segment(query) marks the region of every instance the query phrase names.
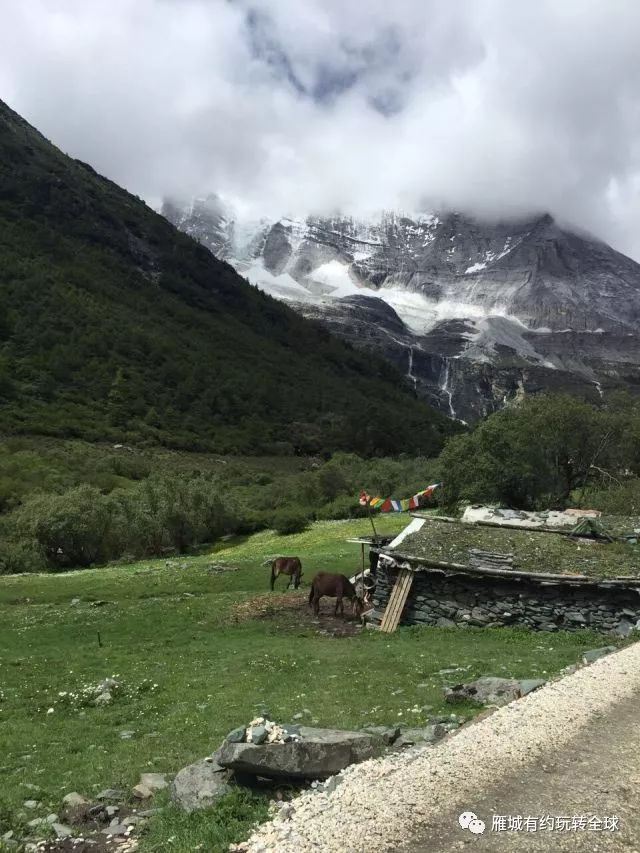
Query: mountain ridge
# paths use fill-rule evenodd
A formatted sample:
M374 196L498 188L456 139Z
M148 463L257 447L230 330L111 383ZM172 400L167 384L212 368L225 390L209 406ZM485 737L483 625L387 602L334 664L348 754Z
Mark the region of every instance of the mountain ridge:
M354 343L381 352L398 366L423 396L450 416L453 409L461 420L476 420L521 393L543 390L570 390L596 400L604 387L636 387L640 381L640 362L633 338L640 329L640 265L589 234L560 227L549 213L501 222L481 222L459 213L423 214L414 219L390 211L364 223L349 217L265 220L254 224L251 239L242 244L235 237L237 222L229 211L223 214L224 251L237 270L249 280ZM225 210L220 198L198 201L199 223L184 215L180 226L199 240L207 230L207 205L215 205L218 212Z
M95 440L139 441L231 453L306 453L354 450L364 454L437 451L450 428L445 419L420 402L385 360L369 358L328 333L326 329L246 283L235 270L136 198L80 161L67 157L5 104L0 101L0 433L38 433Z

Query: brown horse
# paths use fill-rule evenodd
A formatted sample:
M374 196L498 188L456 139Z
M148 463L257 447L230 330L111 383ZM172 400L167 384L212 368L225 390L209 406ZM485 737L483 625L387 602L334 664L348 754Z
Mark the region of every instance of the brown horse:
M351 601L353 614L358 616L362 613L364 605L362 599L358 596L354 587L345 575L320 572L313 579L309 599L309 605L313 607L314 614L319 616L319 603L322 596L336 597L335 613L336 617L339 611L344 616L343 597L347 598Z
M280 574L289 575L289 581L286 588L287 590L293 581L295 590L299 587L302 574L302 566L299 557L278 557L271 562L271 590L274 590L275 581Z

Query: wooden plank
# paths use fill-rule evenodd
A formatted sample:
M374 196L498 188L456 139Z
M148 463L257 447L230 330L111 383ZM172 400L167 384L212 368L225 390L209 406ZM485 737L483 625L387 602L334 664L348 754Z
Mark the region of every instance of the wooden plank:
M380 630L384 632L391 633L395 631L401 618L413 581L413 572L406 569L400 569L381 622Z

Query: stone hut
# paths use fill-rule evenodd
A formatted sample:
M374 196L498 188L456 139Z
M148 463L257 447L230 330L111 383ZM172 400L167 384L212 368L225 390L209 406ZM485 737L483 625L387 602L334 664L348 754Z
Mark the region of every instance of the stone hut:
M415 514L409 526L387 546L380 549L377 567L372 624L385 627L384 616L399 575L411 574L406 600L401 604L399 625L472 626L492 628L514 626L544 631L590 629L626 636L640 626L640 548L631 537L596 538L572 534L566 527L522 522L515 526L498 521L469 522Z

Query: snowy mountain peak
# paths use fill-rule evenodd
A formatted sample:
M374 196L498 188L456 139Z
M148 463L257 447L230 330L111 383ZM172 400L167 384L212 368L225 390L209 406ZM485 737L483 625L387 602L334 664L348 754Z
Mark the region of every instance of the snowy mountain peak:
M181 207L166 201L162 212L175 224L235 266L250 282L317 318L357 344L378 347L397 363L418 390L449 413L468 420L497 406L533 381L540 387L575 384L593 390L601 387L603 371L615 379L621 362L640 374L640 353L632 342L640 328L640 265L593 238L561 228L548 213L516 221L484 223L456 212L408 214L386 210L368 219L338 216L244 222L214 195ZM497 371L506 371L504 382L489 378Z

